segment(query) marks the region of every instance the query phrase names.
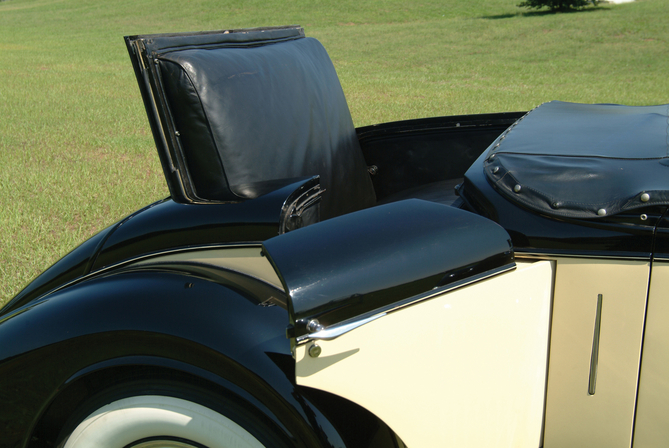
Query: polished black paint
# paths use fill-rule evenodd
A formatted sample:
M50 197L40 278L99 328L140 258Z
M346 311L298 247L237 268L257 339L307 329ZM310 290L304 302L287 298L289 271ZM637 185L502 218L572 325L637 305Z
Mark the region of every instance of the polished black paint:
M0 316L24 305L35 298L63 284L76 279L88 273L97 253L109 234L112 233L117 224L115 224L100 232L80 245L41 274L30 283L0 310Z
M229 283L186 273L187 265L175 270L173 266L166 265L96 277L57 292L3 317L0 321L0 423L3 429L3 447L44 446L45 440L28 440L33 429L44 436L51 434L49 427L58 427L62 417L49 412L50 406L81 398L76 396L62 398L79 382L107 388L121 380L140 379L149 366L153 375L157 372L177 371L205 384L210 383L237 395L297 446L342 446L336 431L300 393L294 383L293 362L284 332L288 318L285 309L278 306L262 306L263 298L248 296L249 288L235 288ZM129 372L127 378L104 373L108 370Z
M285 207L294 201L298 195L318 185L318 178L286 179L274 181L270 187L276 189L251 201L223 204L180 204L168 198L150 205L130 215L96 235L51 267L32 282L3 308L0 315L20 307L58 287L101 269L140 257L171 250L206 245L252 242L259 242L277 235L290 217L286 215Z
M653 206L596 220L585 220L549 217L510 202L492 187L486 178L483 165L486 157L483 153L467 172L460 193L466 208L498 223L507 230L512 239L516 252L527 252L553 254L599 256L604 257L628 257L650 259L653 248L654 231L659 219L665 211L667 207ZM646 219L641 218L646 214Z
M321 325L329 326L420 294L438 287L462 281L479 274L513 264L513 252L508 234L499 226L489 220L465 211L435 203L414 199L375 207L328 220L263 242L263 249L274 266L289 296L289 310L296 337L305 334L307 321L317 318Z
M284 193L271 193L251 201L226 204L181 204L169 199L159 203L124 223L108 238L92 266L94 271L142 255L178 248L208 244L218 244L242 242L257 242L278 235L281 210L288 192L294 190L293 186L289 186Z

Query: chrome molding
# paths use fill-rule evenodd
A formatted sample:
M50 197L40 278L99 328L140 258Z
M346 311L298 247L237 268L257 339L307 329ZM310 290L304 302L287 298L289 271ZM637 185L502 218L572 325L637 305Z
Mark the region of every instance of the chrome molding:
M629 260L642 260L646 261L650 260L650 254L646 255L606 255L606 253L598 254L581 254L574 252L538 252L524 251L521 249L515 249L515 254L516 258L539 259L552 259L559 258L582 259L596 259Z
M372 316L332 326L326 329L322 329L313 333L301 336L297 338L297 343L309 340L332 340L359 327L386 315L386 313L384 312Z
M589 378L588 393L590 395L595 395L598 361L598 357L600 341L601 320L603 296L602 294L598 294L597 303L597 309L596 313L592 347Z
M516 269L516 265L514 262L473 276L466 279L433 289L433 290L417 295L387 306L381 309L377 310L377 312L385 312L390 313L426 300L450 291L461 288L476 282Z
M515 269L517 264L513 263L494 269L448 285L436 288L432 290L397 302L346 320L323 329L321 329L316 332L300 336L295 340L296 344L301 344L316 339L327 340L331 340L365 324L384 316L389 313L397 311L404 308L427 300L450 291L458 289L468 285Z

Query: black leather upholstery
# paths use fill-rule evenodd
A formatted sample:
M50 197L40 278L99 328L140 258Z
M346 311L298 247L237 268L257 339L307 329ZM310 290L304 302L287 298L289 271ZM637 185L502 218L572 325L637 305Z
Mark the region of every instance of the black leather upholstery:
M263 41L262 37L226 45L226 35L221 33L219 46L209 34L206 45L165 46L166 50L155 53L155 61L168 108L197 198L220 201L235 201L254 198L266 192L267 186L276 183L281 179L320 175L322 187L326 189L321 206L321 217L325 219L375 205L375 197L345 98L334 68L323 46L314 39L302 37L278 41L274 40Z
M456 206L460 201L458 194L456 193L456 189L462 182L464 178L455 178L446 180L428 183L397 192L389 195L378 201L379 205L413 198L442 204L452 206Z
M626 106L606 104L590 105L553 101L537 107L505 132L493 143L487 153L484 168L487 179L506 198L531 210L551 216L573 218L600 218L643 207L669 204L669 105L645 106Z

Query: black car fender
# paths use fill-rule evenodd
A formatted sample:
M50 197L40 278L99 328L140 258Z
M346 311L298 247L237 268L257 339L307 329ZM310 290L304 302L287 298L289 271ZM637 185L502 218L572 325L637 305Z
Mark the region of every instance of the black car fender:
M58 435L68 416L91 397L106 391L137 388L175 391L177 395L226 396L228 402L245 409L272 430L275 444L282 440L289 446L345 446L336 430L297 388L294 382L294 365L285 331L288 320L286 311L278 306L262 306L257 298L250 297L241 289L185 272L176 269L125 271L89 279L58 291L4 316L0 322L0 392L1 396L0 423L4 427L5 446L48 446Z

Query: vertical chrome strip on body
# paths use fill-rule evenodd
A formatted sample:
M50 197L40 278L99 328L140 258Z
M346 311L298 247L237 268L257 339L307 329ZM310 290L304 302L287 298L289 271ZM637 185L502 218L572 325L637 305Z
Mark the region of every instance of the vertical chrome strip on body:
M595 395L597 372L599 349L602 307L603 295L602 294L598 294L596 315L591 356L590 370L588 392L589 395Z

